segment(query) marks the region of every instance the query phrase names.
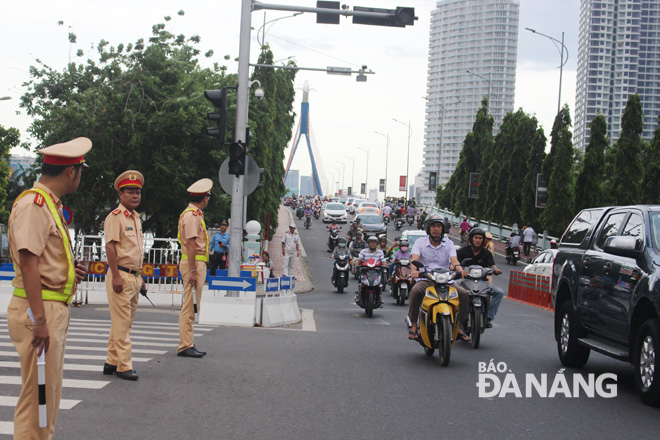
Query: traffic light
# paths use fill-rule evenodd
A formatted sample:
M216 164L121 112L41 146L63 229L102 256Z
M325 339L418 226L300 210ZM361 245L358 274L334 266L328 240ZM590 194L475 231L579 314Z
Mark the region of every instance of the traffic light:
M246 146L239 142L235 142L230 144L229 151L229 159L228 168L229 174L232 174L236 176L243 175L245 171L246 155Z
M382 17L371 17L353 16L353 23L355 24L376 25L394 27L404 27L408 25L413 25L416 19L415 15L414 8L410 7L398 7L395 9L390 9L374 8L355 6L352 10L359 12L367 12L387 14Z
M207 113L207 119L216 123L216 128L206 128L205 133L218 139L221 145L225 144L226 115L227 113L227 91L230 89L237 89L233 86L225 86L218 90L205 90L204 97L212 103L216 110L217 111Z
M263 168L259 168L259 182L258 182L256 190L262 189L265 183L263 179L264 173L265 173L265 169Z

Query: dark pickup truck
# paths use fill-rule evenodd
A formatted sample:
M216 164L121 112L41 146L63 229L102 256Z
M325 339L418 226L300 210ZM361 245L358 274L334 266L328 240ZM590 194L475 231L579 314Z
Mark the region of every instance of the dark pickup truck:
M585 365L592 350L620 360L629 362L634 366L636 386L644 404L660 406L660 370L657 366L657 358L660 354L660 205L598 208L583 210L575 218L562 237L552 272L553 300L555 311L555 337L562 365L579 368Z

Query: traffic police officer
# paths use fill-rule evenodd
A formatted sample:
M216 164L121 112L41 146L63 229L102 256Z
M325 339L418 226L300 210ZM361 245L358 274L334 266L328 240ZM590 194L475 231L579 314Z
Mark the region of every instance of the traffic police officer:
M178 349L178 356L202 358L206 353L197 349L193 343L194 322L195 314L193 300L193 288L195 291L196 303L199 307L206 275L206 264L209 258L209 241L202 211L208 206L213 184L210 179L204 178L191 185L187 190L190 194L190 203L180 216L178 224L178 232L181 245L181 259L178 266L184 282L184 292L179 320L180 341Z
M143 235L141 221L136 210L141 201L141 190L144 183L144 176L139 172L132 169L121 174L114 182L114 187L118 192L120 202L118 208L112 211L106 218L104 224L108 270L105 283L111 318L111 326L108 342L108 353L102 374L110 375L115 374L122 379L138 380L138 375L132 367L131 352L130 330L136 314L139 292L144 283L141 274L143 255Z
M283 276L290 277L294 275L294 269L295 257L299 257L299 236L295 234L296 226L293 222L289 226L289 231L285 232L282 237L283 272Z
M210 247L213 252L211 267L210 272L211 276L215 276L216 270L218 267L222 270L226 269L227 265L227 255L229 251L230 235L227 231L228 224L225 220L220 223L220 231L215 233L211 241Z
M21 367L21 390L14 414L14 439L50 439L53 435L61 397L64 353L70 315L69 304L75 292L76 283L80 282L86 274L84 266L75 263L67 226L62 213L61 197L76 192L81 180L81 169L85 164L84 156L93 146L89 139L82 137L67 142L46 147L37 152L43 155L42 175L39 181L30 189L23 192L14 202L9 220L8 238L16 276L12 282L14 291L7 310L8 331L19 356ZM39 428L39 393L37 357L45 350L45 379L46 427ZM33 314L33 322L28 313L28 309Z

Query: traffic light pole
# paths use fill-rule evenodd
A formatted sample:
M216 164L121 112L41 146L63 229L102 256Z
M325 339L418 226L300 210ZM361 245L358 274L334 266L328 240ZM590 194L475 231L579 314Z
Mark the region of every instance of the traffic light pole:
M239 142L246 145L249 140L245 138L247 134L249 78L249 71L252 0L242 0L240 37L237 94L236 117L234 137L234 142ZM244 192L244 175L233 176L233 188L231 196L231 217L228 277L239 277L242 258L241 252L243 236Z

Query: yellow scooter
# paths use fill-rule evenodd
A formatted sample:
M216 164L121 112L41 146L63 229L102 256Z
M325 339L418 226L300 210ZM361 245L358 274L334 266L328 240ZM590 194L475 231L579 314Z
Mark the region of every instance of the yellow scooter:
M426 278L435 283L426 289L420 312L420 318L419 329L420 337L418 341L424 348L426 356L432 356L437 348L441 365L446 367L449 363L451 354L451 348L458 335L459 325L457 317L459 308L459 295L454 285L449 283L458 274L447 269L437 269L425 274ZM423 267L422 263L418 261L411 262L419 269ZM406 316L406 323L409 329L412 327L412 322Z

